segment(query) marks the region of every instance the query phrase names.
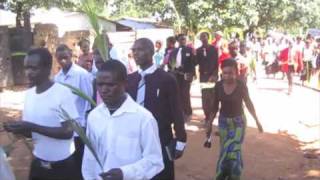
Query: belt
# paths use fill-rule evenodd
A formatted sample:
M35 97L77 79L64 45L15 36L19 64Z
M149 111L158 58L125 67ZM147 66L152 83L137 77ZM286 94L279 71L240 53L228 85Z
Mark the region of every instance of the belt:
M72 156L71 156L66 159L58 161L47 161L40 159L36 157L35 156L35 161L39 162L39 164L42 168L47 169L51 169L56 166L62 165L72 158Z

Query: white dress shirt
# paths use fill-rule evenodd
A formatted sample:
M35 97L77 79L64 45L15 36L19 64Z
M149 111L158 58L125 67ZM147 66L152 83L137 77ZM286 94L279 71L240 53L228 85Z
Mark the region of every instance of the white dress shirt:
M310 62L314 59L313 50L311 47L307 48L306 46L303 50L303 61L306 62Z
M156 64L154 64L145 70L139 69L138 71L141 76L141 79L139 83L138 88L136 102L140 105L144 106L145 92L145 79L144 79L146 75L151 74L153 74L157 69L157 68Z
M94 96L93 95L92 78L90 74L84 69L78 65L73 63L69 70L65 75L62 70L62 68L55 77L55 82L63 83L68 84L74 87L79 89L85 94L90 97ZM76 106L80 117L78 119L81 126L86 127L86 112L91 109L91 104L86 100L76 95Z
M106 172L113 168L120 168L122 171L124 176L124 180L139 180L150 179L157 174L164 168L160 143L157 123L151 113L133 101L131 97L128 94L125 102L111 115L105 104L101 104L94 109L88 116L87 135L99 157L99 159L103 165L103 171L100 167L90 151L86 146L85 148L82 167L82 174L85 180L99 179L99 173Z
M62 107L72 118L77 119L78 117L78 113L74 101L75 101L74 96L70 90L62 85L57 83L54 84L54 85L44 92L40 94L36 93L36 87L27 90L25 100L22 120L34 123L41 126L52 127L61 127L61 122L66 121L60 118L59 113L60 109L58 108ZM34 148L33 152L34 156L43 160L48 161L60 161L65 159L72 155L75 150L73 138L63 140L52 138L32 131L32 137L34 144Z
M176 58L176 62L175 67L177 68L181 67L182 63L182 48L180 47L177 54Z

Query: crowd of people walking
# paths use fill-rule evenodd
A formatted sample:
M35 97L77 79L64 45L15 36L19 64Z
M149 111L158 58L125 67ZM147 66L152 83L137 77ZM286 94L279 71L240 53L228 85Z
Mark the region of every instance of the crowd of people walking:
M196 47L188 42L187 36L183 34L167 38L165 50L162 41L153 42L146 38L137 39L132 46L126 62L120 59L113 45L109 44L110 61L105 62L100 52L85 39L79 42L82 52L77 61L72 61L72 51L66 44L59 45L54 54L61 69L51 81L50 76L53 58L50 52L45 48L31 49L25 59L26 72L31 84L26 97L22 121L6 123L4 127L8 132L33 138L34 143L33 158L29 180L64 180L91 180L95 179L114 180L136 180L140 179L169 180L175 179L174 168L174 161L182 157L187 144L187 134L184 125L192 119L192 111L190 93L191 83L199 77L207 139L203 147L209 147L212 131L212 123L219 111L218 125L220 142L220 151L216 172L216 180L240 180L243 164L241 146L245 136L246 118L243 103L253 117L260 132L264 131L257 115L247 87L248 77L251 76L253 81L257 81L257 63L263 64L267 75L282 72L288 79L288 94L292 92L292 76L298 73L303 83L307 83L320 70L320 40L310 36L293 38L286 35L278 37L270 35L264 38L256 35L249 35L242 42L236 37L228 40L223 37L223 32L217 31L213 41L210 41L210 32L199 33L200 46ZM58 108L62 108L85 130L92 147L87 144L78 134L73 132L72 126L59 114ZM64 84L70 85L80 90L95 101L96 106L71 92Z

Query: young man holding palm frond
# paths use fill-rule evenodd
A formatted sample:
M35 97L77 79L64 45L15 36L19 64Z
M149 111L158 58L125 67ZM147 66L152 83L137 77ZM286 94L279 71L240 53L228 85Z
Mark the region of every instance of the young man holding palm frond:
M79 179L73 175L76 173L75 164L72 154L74 153L75 149L73 139L73 131L71 126L60 117L59 108L62 108L66 110L72 119L78 119L79 116L74 101L74 96L68 88L60 84L52 82L49 78L52 65L52 57L49 51L43 48L40 48L29 51L24 62L27 77L29 78L32 88L26 91L22 121L8 123L4 126L7 131L18 135L22 135L28 137L32 137L34 144L34 148L33 152L34 158L31 165L30 171L29 180L77 180Z
M96 80L97 89L104 103L99 105L89 113L87 128L87 136L92 145L92 148L100 161L98 162L90 150L86 145L83 160L82 173L85 180L101 179L106 180L131 180L150 179L157 174L163 169L163 163L157 123L151 113L136 103L132 99L125 91L127 80L127 74L125 66L121 62L113 60L109 60L99 68Z

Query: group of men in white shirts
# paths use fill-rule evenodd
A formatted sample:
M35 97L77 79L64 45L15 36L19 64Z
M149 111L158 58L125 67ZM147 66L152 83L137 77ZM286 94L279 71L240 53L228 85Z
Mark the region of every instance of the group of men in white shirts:
M99 65L95 78L95 84L92 83L92 75L87 71L72 61L72 50L67 46L62 44L57 47L55 55L61 69L54 77L54 81L50 79L53 57L47 49L41 48L30 50L27 55L24 62L26 74L30 81L31 87L26 93L22 121L5 123L5 129L9 132L32 138L34 143L33 158L31 166L29 180L92 180L96 179L111 180L127 180L150 179L158 175L158 179L162 179L160 173L166 169L173 172L173 162L168 164L162 136L164 131L162 123L152 109L148 109L149 85L143 79L139 80L139 87L136 87L136 94L144 93L143 100L146 105L136 103L137 99L131 97L127 92L127 71L125 66L117 60L111 60ZM139 71L141 75L145 71L151 74L157 71L149 72L153 66L152 61L154 50L153 43L149 39L136 40L133 49L133 53L136 60L145 68ZM66 111L72 119L76 120L84 129L102 165L98 163L91 151L74 131L69 123L61 117L61 109ZM93 86L95 86L103 102L94 108L89 102L74 93L62 84L67 84L77 88L91 98L94 93ZM162 91L163 84L157 91L158 98L164 98L165 106L167 101L172 101L165 95L177 94L173 91L169 93ZM174 159L182 156L185 142L178 142L176 146L177 150ZM181 112L182 141L187 141ZM140 91L140 82L145 83L144 91ZM171 127L172 122L168 120L165 128ZM172 87L176 87L176 81L172 80ZM176 113L180 113L180 109L175 109ZM169 179L174 179L173 173ZM171 80L171 76L164 75ZM172 133L168 140L172 139ZM167 164L171 165L167 169Z

